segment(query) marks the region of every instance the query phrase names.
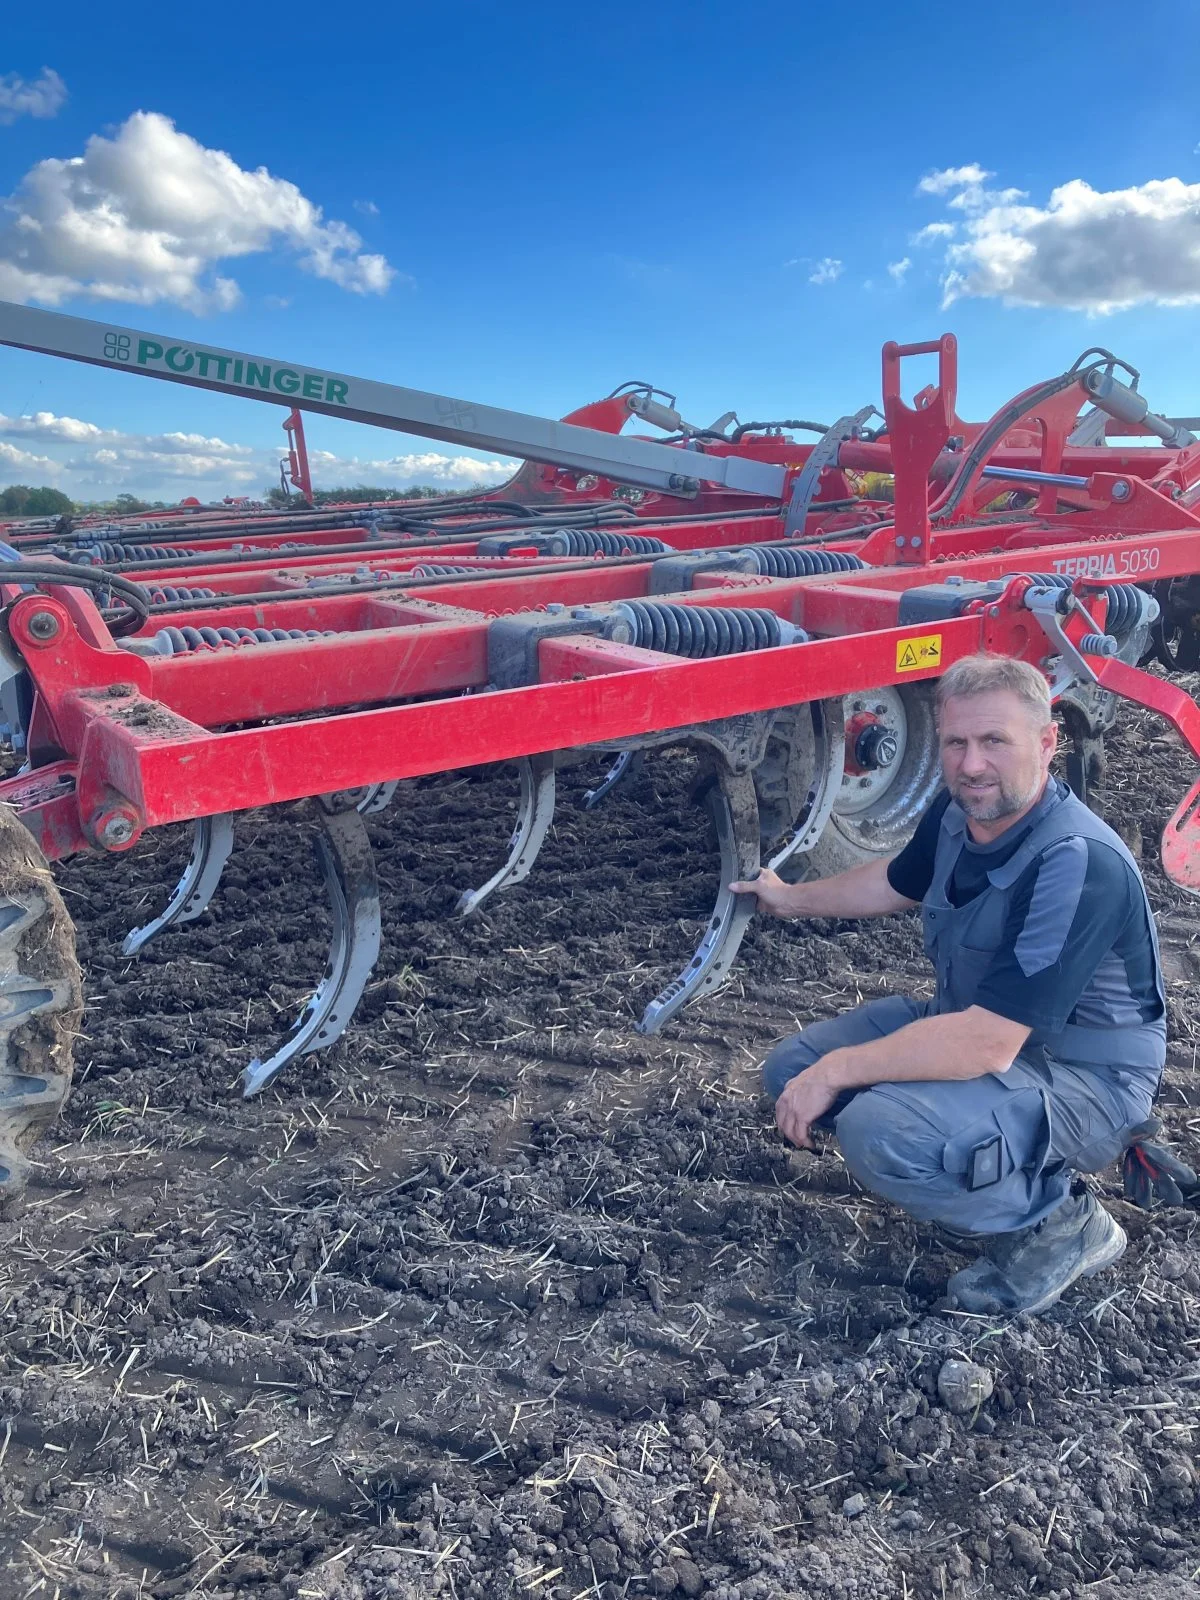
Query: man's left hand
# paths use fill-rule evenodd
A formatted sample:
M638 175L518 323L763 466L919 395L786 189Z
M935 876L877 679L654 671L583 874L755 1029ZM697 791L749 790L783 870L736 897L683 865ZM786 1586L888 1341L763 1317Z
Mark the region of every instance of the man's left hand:
M776 1102L775 1111L777 1126L786 1139L799 1148L815 1149L811 1125L834 1105L840 1091L821 1071L817 1065L800 1073L789 1081Z

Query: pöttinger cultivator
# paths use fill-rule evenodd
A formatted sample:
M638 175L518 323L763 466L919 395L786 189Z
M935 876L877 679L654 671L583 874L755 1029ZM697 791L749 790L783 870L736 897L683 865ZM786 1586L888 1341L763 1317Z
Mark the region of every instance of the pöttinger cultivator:
M205 910L231 849L237 812L304 801L316 823L334 924L329 970L278 1052L246 1068L245 1093L260 1092L293 1057L333 1042L344 1031L380 950L379 897L364 818L404 779L497 760L519 762L523 799L506 861L459 905L465 915L529 875L553 814L556 769L604 751L617 758L593 803L646 751L688 744L704 763L699 796L721 843L721 879L703 939L686 969L648 1004L640 1027L653 1032L729 972L751 910L725 887L766 861L794 873L828 871L903 843L939 783L931 685L950 663L981 648L1021 656L1046 670L1073 737L1071 779L1085 795L1094 790L1115 695L1165 715L1200 755L1200 710L1181 689L1137 667L1154 645L1168 666L1195 664L1200 591L1200 449L1184 424L1154 416L1108 351L1089 351L1071 371L1025 391L982 426L955 417L955 341L883 350L883 429L868 434L869 406L798 445L783 424L691 429L640 385L558 424L18 307L0 306L0 342L528 456L523 500L506 489L475 501L105 528L14 530L1 577L6 608L4 714L24 768L1 785L7 837L36 840L47 857L131 848L147 828L188 820L196 826L192 862L163 912L127 939L127 954ZM58 961L43 972L17 954L27 997L13 1013L7 1083L27 1131L49 1118L64 1089L64 1043L79 1005L67 921L46 877L13 893L11 928L50 927ZM1164 865L1179 882L1200 887L1194 844L1200 783L1183 801L1164 837ZM939 356L940 380L909 407L900 396L901 361L917 352ZM23 1042L54 1018L58 1079L39 1088ZM616 428L631 413L673 428L673 443L623 437ZM857 473L894 476L894 503L859 492ZM1133 433L1148 441L1130 449L1106 441Z

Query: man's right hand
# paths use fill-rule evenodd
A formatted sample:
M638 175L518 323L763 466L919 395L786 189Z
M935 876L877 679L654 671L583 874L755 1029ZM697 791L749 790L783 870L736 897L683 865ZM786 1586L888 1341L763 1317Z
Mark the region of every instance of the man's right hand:
M760 868L758 876L751 880L739 880L729 885L732 892L738 894L754 894L757 898L759 911L779 917L795 916L796 887L786 883L769 867Z

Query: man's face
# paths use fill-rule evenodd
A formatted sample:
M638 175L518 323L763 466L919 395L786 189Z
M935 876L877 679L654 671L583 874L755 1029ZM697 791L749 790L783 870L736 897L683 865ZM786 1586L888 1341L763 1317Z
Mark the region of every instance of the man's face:
M1057 729L1053 721L1040 728L1038 713L1008 690L994 691L946 700L938 722L944 779L951 794L970 819L986 825L1017 817L1035 802L1043 787L1057 743Z

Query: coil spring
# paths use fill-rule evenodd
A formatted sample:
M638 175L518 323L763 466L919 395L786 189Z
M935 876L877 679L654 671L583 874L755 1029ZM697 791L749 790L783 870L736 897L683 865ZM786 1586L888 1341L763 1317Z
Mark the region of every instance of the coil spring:
M769 611L755 608L730 608L686 606L666 602L628 601L615 606L607 632L614 640L670 654L699 659L771 647L807 638L803 631Z
M191 548L99 541L75 550L63 553L70 559L96 565L143 560L169 560L189 557L195 553Z
M1102 657L1112 657L1118 654L1119 644L1116 638L1108 634L1089 633L1080 638L1078 646L1080 652L1086 655L1094 655Z
M469 574L476 570L464 565L442 564L424 564L414 567L410 574L415 577L434 577Z
M209 650L312 639L331 636L335 630L308 630L269 628L223 627L219 628L186 626L182 628L168 627L155 634L152 642L159 655L170 656Z
M779 578L799 578L829 573L862 569L865 565L861 558L851 553L813 548L750 547L738 554L752 556L758 573Z
M1101 587L1099 591L1107 601L1106 633L1121 639L1140 625L1153 620L1158 604L1149 593L1133 585L1114 584ZM1040 587L1067 591L1071 586L1072 580L1064 574L1021 574Z
M213 588L164 585L150 588L150 603L170 603L191 600L215 598L216 592Z
M559 528L548 534L531 536L529 543L545 554L578 556L597 555L611 556L664 553L671 548L661 538L630 533L617 533L601 530Z

